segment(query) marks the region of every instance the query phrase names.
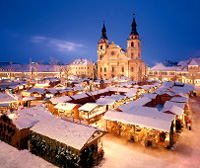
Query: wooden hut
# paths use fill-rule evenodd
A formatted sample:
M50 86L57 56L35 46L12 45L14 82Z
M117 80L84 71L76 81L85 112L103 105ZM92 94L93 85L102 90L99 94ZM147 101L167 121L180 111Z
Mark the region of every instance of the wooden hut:
M60 167L92 167L94 163L97 163L99 159L103 157L103 146L101 138L106 132L92 127L85 126L78 124L70 122L64 121L58 118L54 118L47 122L45 120L38 123L31 128L31 133L29 146L29 150L33 153L43 158Z

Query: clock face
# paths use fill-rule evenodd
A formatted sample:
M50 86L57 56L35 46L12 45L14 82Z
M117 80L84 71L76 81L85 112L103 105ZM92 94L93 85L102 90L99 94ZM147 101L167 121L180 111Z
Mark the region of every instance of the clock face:
M111 53L112 56L115 54L113 50Z

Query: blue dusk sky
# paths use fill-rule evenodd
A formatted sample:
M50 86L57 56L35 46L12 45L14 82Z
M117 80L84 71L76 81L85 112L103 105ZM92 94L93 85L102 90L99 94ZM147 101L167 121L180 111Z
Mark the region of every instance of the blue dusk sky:
M54 56L63 63L69 62L77 58L91 58L95 63L97 59L97 44L101 36L102 23L104 16L107 32L107 36L110 43L113 41L123 48L127 47L126 41L131 31L131 25L133 18L133 11L135 11L136 22L139 35L142 42L142 59L148 64L152 66L159 62L166 60L171 60L178 61L187 59L190 57L196 57L200 55L200 0L143 0L139 1L133 0L100 0L44 0L0 0L0 16L1 20L0 27L0 62L28 63L30 59L36 62L49 62L50 56Z

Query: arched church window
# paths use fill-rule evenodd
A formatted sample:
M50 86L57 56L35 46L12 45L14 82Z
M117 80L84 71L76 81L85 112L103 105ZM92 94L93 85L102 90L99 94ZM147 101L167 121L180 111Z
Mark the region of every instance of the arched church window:
M134 47L134 42L131 42L131 47Z
M103 46L101 44L100 49L103 49Z
M104 72L106 72L106 66L104 69Z

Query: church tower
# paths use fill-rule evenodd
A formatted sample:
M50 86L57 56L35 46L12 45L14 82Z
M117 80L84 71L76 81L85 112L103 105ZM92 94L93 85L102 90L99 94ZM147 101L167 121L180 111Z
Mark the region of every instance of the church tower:
M98 56L98 60L101 60L104 54L106 54L106 52L108 45L109 45L108 40L106 33L105 20L103 20L103 24L102 33L100 40L100 42L98 44L98 52L97 50Z
M133 21L131 26L132 28L131 32L129 36L129 39L127 41L127 57L133 59L141 59L141 42L139 38L139 35L136 28L137 26L135 19L135 13L133 13Z

